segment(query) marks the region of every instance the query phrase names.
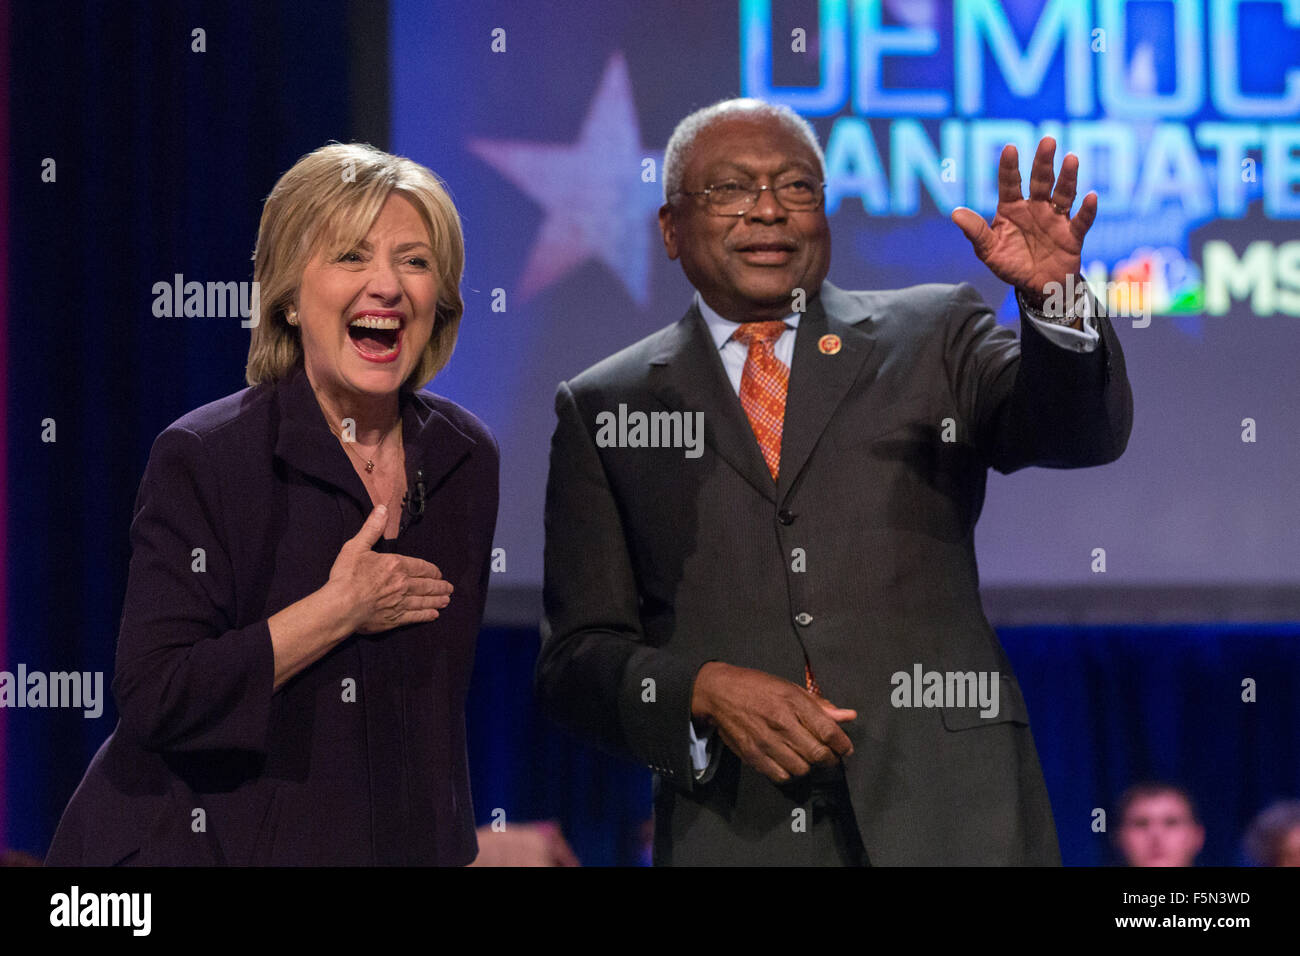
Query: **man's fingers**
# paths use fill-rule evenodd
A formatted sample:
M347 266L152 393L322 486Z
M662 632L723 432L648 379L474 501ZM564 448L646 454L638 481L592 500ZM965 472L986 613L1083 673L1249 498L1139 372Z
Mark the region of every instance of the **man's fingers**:
M1063 160L1060 176L1057 180L1051 199L1053 205L1068 212L1073 205L1076 196L1079 161L1077 156L1072 153L1068 153Z
M848 720L853 720L857 718L857 711L850 709L838 707L824 697L816 696L814 699L821 709L834 720L838 722L842 722Z
M957 207L952 212L951 219L963 232L967 239L971 242L977 256L983 259L986 255L993 238L992 231L984 219L977 213L966 207Z
M829 744L819 739L812 738L806 749L802 748L798 750L799 755L810 765L825 767L832 767L840 762L840 758L844 755Z
M777 722L768 713L756 714L732 727L720 727L720 734L725 744L747 764L778 783L807 774L811 768L799 751L805 750L811 754L820 745L803 726L794 713L790 713L786 722Z
M791 775L776 762L766 755L760 754L750 764L763 775L777 783L785 783L791 779Z
M841 727L837 723L826 740L826 744L831 748L838 757L852 756L854 749L851 740Z
M736 728L736 734L725 724L719 726L719 735L725 745L748 765L776 783L784 783L790 779L790 774L775 761L771 757L757 739L749 737L746 732Z
M791 723L776 728L784 743L789 747L808 765L831 766L838 762L839 755L826 741L826 737L831 736L838 726L825 718L815 708L811 710L801 707L796 709Z
M819 742L830 748L836 757L850 756L854 749L850 739L837 721L856 719L856 711L835 708L827 702L819 702L819 710L816 715L802 718Z
M1037 200L1050 201L1051 197L1054 178L1053 167L1053 160L1056 142L1050 137L1044 137L1039 144L1031 170L1030 189L1029 199Z
M792 778L805 776L811 769L810 763L803 758L797 750L780 737L772 737L760 743L767 757Z
M1009 144L1004 147L1000 158L998 178L999 194L999 203L1017 202L1023 199L1022 187L1019 166L1018 151L1014 145Z
M856 719L856 711L838 708L819 696L809 694L795 711L807 737L799 739L799 752L812 763L832 765L842 757L853 754L852 742L837 721Z
M1087 232L1095 219L1098 207L1098 195L1094 192L1089 192L1084 198L1078 211L1071 221L1070 226L1073 235L1082 244Z
M709 709L721 741L747 765L777 783L806 775L815 766L833 767L844 756L853 753L853 745L838 723L856 718L856 711L838 707L809 693L800 685L763 673L735 667L721 672L730 679L716 681L708 696L717 698Z

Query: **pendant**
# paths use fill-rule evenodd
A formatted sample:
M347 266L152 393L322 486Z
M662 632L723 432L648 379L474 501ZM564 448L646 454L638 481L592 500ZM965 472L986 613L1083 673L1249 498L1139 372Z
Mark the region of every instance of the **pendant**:
M374 464L373 460L367 460L366 465L366 469L367 473L373 472Z

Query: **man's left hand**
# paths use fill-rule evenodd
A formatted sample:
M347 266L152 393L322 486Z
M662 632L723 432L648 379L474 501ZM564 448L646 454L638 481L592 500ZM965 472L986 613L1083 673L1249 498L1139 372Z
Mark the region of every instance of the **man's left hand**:
M1032 166L1029 199L1023 197L1016 146L1009 144L1002 151L999 169L999 201L991 227L979 214L966 207L957 207L950 216L971 242L976 254L998 277L1022 291L1031 303L1041 302L1049 283L1065 284L1068 277L1080 274L1082 242L1096 216L1098 200L1096 192L1088 192L1074 217L1069 216L1077 188L1078 158L1071 152L1064 157L1059 180L1052 174L1056 142L1049 136L1041 140Z

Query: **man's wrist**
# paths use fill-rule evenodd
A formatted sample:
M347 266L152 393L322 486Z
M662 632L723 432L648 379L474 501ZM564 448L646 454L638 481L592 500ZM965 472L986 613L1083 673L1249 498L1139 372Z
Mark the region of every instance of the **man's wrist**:
M1042 312L1043 307L1047 299L1047 294L1040 290L1035 290L1031 288L1020 287L1016 287L1017 294L1019 295L1023 303L1035 312Z
M727 666L720 661L709 661L702 665L698 671L692 688L691 703L691 717L696 727L707 731L713 727L713 723L709 704L710 700L709 689L710 682L718 669Z
M1087 300L1078 298L1079 292L1087 288L1087 280L1081 276L1077 276L1063 283L1049 285L1050 293L1044 294L1020 287L1015 289L1019 304L1035 319L1079 331L1087 331L1084 319L1090 312ZM1053 307L1049 315L1045 307L1052 300L1059 302L1060 308ZM1082 305L1082 310L1076 307Z

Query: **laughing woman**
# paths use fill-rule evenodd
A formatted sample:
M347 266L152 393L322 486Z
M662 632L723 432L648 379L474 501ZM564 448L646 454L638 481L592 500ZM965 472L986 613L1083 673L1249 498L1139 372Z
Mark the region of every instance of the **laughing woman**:
M464 251L458 215L440 180L425 167L366 146L334 144L303 157L283 176L265 202L254 259L262 306L252 337L244 390L185 414L155 440L137 498L131 530L132 554L112 686L121 721L96 755L66 810L46 860L49 865L297 864L301 865L468 864L477 851L466 758L464 705L487 586L498 499L498 448L484 423L452 402L422 390L452 354L463 307L459 291Z

